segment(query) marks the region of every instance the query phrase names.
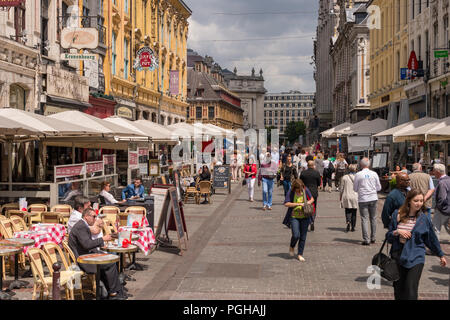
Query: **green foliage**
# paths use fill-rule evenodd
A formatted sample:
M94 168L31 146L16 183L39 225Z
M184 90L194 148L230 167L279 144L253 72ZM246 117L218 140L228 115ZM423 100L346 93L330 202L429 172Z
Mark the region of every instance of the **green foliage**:
M288 139L289 142L292 143L298 140L300 136L305 134L306 130L306 126L304 122L302 121L299 121L295 122L289 122L286 127L285 134Z

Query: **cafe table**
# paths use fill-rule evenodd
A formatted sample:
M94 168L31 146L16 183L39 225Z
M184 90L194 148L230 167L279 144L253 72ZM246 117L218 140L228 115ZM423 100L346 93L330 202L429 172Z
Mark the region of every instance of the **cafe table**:
M77 258L77 263L97 265L96 280L96 299L99 300L100 298L100 266L106 264L113 263L117 263L119 260L119 256L113 254L105 253L96 253L92 254L82 255Z
M59 224L45 223L41 223L32 225L28 231L22 231L14 233L14 238L23 238L35 240L34 247L38 248L45 244L45 243L52 242L57 244L61 244L64 239L66 233L66 229L63 225ZM24 253L26 253L28 249L28 246L24 246Z
M19 238L7 238L9 239L4 239L0 240L0 248L5 246L9 247L13 247L20 248L22 251L24 247L31 246L35 243L33 239ZM18 264L18 254L16 254L14 259L15 269L14 281L10 284L9 288L10 290L14 289L18 289L23 287L27 287L29 284L29 282L17 279L19 278L18 269L19 271ZM28 270L27 273L31 273ZM31 267L30 265L30 269L31 271Z
M14 255L17 262L18 255L23 250L19 247L13 246L0 246L0 269L2 265L3 267L3 257L10 256ZM0 272L0 300L10 300L12 295L15 293L11 294L4 291L3 290L3 272Z
M108 243L105 247L101 248L109 252L114 253L118 253L120 256L120 260L119 273L122 274L125 268L124 265L124 254L127 253L134 253L138 251L138 247L136 245L130 244L126 247L112 243Z

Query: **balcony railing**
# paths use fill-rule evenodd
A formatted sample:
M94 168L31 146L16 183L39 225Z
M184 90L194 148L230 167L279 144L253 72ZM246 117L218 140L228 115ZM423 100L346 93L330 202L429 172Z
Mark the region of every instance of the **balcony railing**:
M81 22L81 26L84 28L93 28L97 29L99 33L98 35L99 43L105 45L106 43L106 27L102 24L104 24L104 20L105 19L100 16L80 16L79 18ZM64 15L59 17L61 28L65 28L68 27L68 23L69 19L72 16L68 15Z

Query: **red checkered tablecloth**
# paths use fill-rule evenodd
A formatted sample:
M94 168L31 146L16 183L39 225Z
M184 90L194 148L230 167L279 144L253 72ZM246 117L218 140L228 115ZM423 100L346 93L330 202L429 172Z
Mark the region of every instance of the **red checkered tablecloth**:
M57 244L61 244L63 240L66 233L66 229L63 225L59 224L35 224L37 225L32 225L28 231L15 232L14 235L15 238L24 238L33 239L35 242L34 247L38 248L45 244L45 243L52 242ZM29 247L24 247L24 252L25 254Z
M142 252L147 256L150 252L152 248L152 247L156 242L156 240L152 230L150 227L145 227L141 229L135 229L131 227L121 226L123 227L119 227L118 232L125 231L130 231L134 234L135 234L139 235L139 239L135 241L132 241L132 245L133 244L139 247Z

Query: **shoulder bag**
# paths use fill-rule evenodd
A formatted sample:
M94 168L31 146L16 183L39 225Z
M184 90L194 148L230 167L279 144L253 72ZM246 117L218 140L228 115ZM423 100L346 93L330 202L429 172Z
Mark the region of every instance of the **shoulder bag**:
M304 201L303 212L305 217L308 218L312 216L313 216L314 212L314 206L311 204L307 203L307 198L305 190L304 189L303 194Z
M389 281L396 281L400 279L400 277L397 262L393 259L386 255L382 253L384 247L387 242L387 237L383 243L380 250L377 254L373 256L372 261L372 265L379 266L381 273L381 277Z

